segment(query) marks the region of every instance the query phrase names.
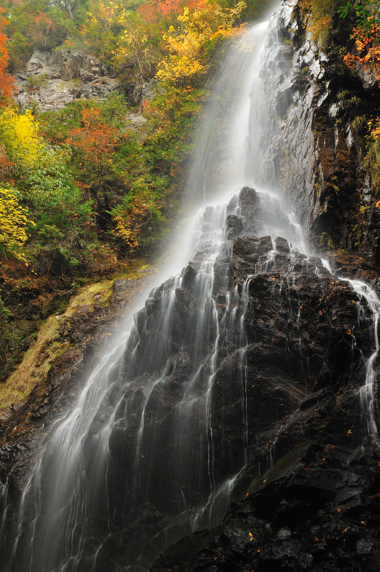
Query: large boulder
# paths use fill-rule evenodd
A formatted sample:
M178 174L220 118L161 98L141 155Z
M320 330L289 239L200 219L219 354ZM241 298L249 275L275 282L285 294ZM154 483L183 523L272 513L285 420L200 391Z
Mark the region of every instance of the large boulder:
M111 77L110 72L104 64L95 58L86 54L69 50L58 50L53 52L42 51L36 51L27 64L25 72L21 72L16 75L18 90L16 100L21 107L27 108L37 104L41 110L58 109L77 99L105 98L111 92L119 88L119 82L115 77Z

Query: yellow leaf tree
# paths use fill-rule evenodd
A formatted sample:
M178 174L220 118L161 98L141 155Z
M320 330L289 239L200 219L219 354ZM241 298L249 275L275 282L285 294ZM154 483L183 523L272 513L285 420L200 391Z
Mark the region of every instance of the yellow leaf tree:
M133 12L128 12L124 11L121 15L119 21L122 30L118 37L117 44L117 48L114 52L114 59L117 64L121 65L127 60L138 65L142 81L146 75L149 75L151 71L151 65L154 60L151 54L153 45L152 39L149 35L149 26L141 19L140 14ZM145 67L148 73L145 74Z
M20 250L28 238L26 228L28 224L35 224L28 218L29 214L28 210L20 205L15 191L7 188L0 188L0 245L1 249L4 253L9 254L20 260L25 260L25 255Z
M305 19L307 29L312 39L322 46L324 45L327 39L332 22L337 7L336 0L301 0L298 4L301 12Z
M33 167L40 159L44 148L44 144L40 136L38 135L39 125L29 110L22 114L17 113L13 108L4 108L0 114L0 144L9 160L16 164L20 165L27 168Z
M116 226L112 233L127 245L130 251L132 251L141 245L141 239L147 232L147 227L151 229L156 223L164 221L158 205L159 198L148 188L143 179L140 178L135 180L130 193L124 197L123 204L113 210L114 219Z
M177 17L180 25L177 29L173 26L169 27L169 32L164 37L169 55L161 62L157 77L164 83L179 85L205 72L207 67L202 61L201 57L206 45L232 35L233 31L233 26L240 14L246 6L245 1L238 2L233 9L224 8L217 4L207 0L199 3L198 7L192 11L185 7L182 14Z

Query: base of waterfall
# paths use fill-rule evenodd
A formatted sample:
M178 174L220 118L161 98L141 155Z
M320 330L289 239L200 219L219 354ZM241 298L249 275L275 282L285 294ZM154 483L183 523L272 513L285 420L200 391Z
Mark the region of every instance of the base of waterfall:
M265 473L255 478L242 492L240 498L233 502L230 510L222 524L215 528L194 533L168 549L151 568L151 572L199 572L203 571L228 572L238 571L273 572L335 572L360 571L377 572L379 568L380 549L379 543L380 509L379 487L380 483L380 450L378 445L367 444L352 450L344 439L342 444L331 445L325 432L325 444L320 437L310 437L296 446ZM313 416L318 416L318 407Z

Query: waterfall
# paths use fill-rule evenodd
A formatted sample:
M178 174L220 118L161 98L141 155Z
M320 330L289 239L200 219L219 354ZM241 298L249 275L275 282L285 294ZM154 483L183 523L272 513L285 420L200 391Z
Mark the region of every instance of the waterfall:
M151 292L143 309L135 315L134 324L125 323L124 332L117 344L107 349L88 379L71 411L57 421L47 437L44 450L30 476L19 503L13 534L4 527L2 545L7 551L6 571L61 572L104 569L110 545L116 541L119 530L128 530L128 538L117 539L125 545L123 557L125 564L146 569L163 547L194 529L217 523L227 508L234 481L244 463L244 455L232 472L222 478L216 472L211 400L221 334L221 323L215 291L214 268L216 263L228 266L229 247L225 235L226 202L244 182L244 162L252 81L259 81L260 57L267 26L265 22L253 27L231 42L220 70L212 81L212 96L207 105L185 191L186 199L194 205L216 198L218 204L196 213L191 228L178 248L179 254L165 276L175 275L167 281L161 272L157 288ZM177 307L182 285L192 280L191 271L178 271L190 259L196 269L193 287L197 304L187 324L180 324ZM114 453L126 427L130 432L122 465ZM150 309L160 308L154 326L146 327ZM180 370L183 377L175 395L171 395L173 380ZM158 421L172 405L168 427ZM122 478L125 487L115 493L115 483ZM170 451L164 448L161 433L166 433ZM9 501L6 490L3 495L4 515ZM180 350L175 360L173 346ZM221 287L226 296L228 284ZM239 302L231 300L236 310Z
M260 24L249 29L231 43L219 72L214 79L189 174L185 194L186 203L195 202L199 209L178 248L178 254L171 268L158 277L157 284L133 319L125 322L124 331L117 343L105 350L70 411L57 420L47 436L43 451L29 477L10 530L5 523L11 501L6 489L3 494L2 548L7 552L2 559L4 572L54 572L147 571L162 549L190 532L219 524L227 509L235 486L248 460L250 428L247 411L246 340L244 325L250 297L250 277L276 268L285 253L295 265L310 267L317 277L330 275L319 259L307 252L300 228L293 213L275 189L258 188L255 177L261 166L266 119L260 77L261 58L268 24ZM250 253L249 276L231 288L232 239L240 237ZM256 150L256 164L245 169L249 113L257 119L255 131L250 134L249 147ZM366 388L373 387L373 364L378 352L377 321L376 317L376 350L368 362ZM226 433L224 419L232 414L236 420L232 433ZM371 392L363 389L365 408L373 411ZM379 300L370 301L371 314L378 316ZM373 413L369 414L372 434L376 425Z

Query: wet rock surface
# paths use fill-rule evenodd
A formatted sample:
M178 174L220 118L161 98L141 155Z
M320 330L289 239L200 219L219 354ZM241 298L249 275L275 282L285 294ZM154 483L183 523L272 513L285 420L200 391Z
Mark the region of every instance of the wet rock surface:
M239 237L233 239L231 258L222 254L215 260L213 297L216 301L220 328L217 363L211 388L212 468L215 489L219 490L242 469L236 490L249 490L246 500L238 502L223 527L187 538L158 562L152 570L221 570L282 569L307 570L319 565L324 554L331 563L331 549L309 537L311 528L330 526L329 517L321 514L341 502L356 502L361 494L346 484L350 470L346 467L364 436L358 396L365 374L363 357L371 352L370 332L363 327L371 318L365 307L359 318L359 298L349 284L332 276L317 258L309 258L293 250L286 239L279 237L274 241L268 236L244 236L244 222ZM201 299L196 286L201 274L204 255L201 250L184 272L182 284L175 291L173 320L163 336L162 313L174 283L170 280L157 290L137 317L134 359L125 363L121 379L132 379L116 413L117 423L111 434L108 502L111 507L124 507L110 523L99 508L96 512L96 531L109 529L107 544L100 549L97 570L106 565L108 570L118 570L117 564L148 567L154 555L169 541L190 531L192 519L210 494L210 462L207 438L207 418L199 405L199 424L184 425L181 430L186 432L186 457L180 458L178 415L185 415L182 402L191 380L199 376L193 399L200 399L212 371L209 357L215 340L212 321L194 337ZM260 198L254 190L245 188L240 196L240 206L244 203L247 224L251 226L255 211L260 210ZM157 380L147 397L143 395L149 376ZM348 520L337 533L331 524L332 538L340 538ZM200 538L211 543L199 551ZM133 483L139 466L137 490ZM227 235L233 227L227 217ZM367 495L374 491L373 485L368 485ZM180 514L187 504L187 516ZM143 418L143 438L139 440ZM327 530L314 536L327 536ZM125 490L135 492L125 497ZM210 215L206 209L205 224Z
M317 258L309 258L290 249L287 241L280 237L275 241L276 251L269 237L243 237L234 238L230 283L231 290L235 287L249 296L243 321L246 338L246 383L243 412L241 390L237 383L238 356L228 351L233 343L231 330L222 335L220 362L213 391L212 407L216 473L226 477L243 466L231 508L221 525L195 533L169 548L151 568L152 572L228 571L376 570L378 565L378 529L380 516L376 507L380 473L380 450L375 443L366 442L358 395L365 376L362 352L368 355L373 347L364 324L367 318L358 311L361 301L349 284L331 275ZM244 417L246 422L246 442L244 438Z
M362 162L366 152L364 133L360 125L360 117L376 105L378 88L357 69L358 75L350 74L337 55L338 51L346 48L351 32L348 24L337 18L323 52L307 33L303 14L297 2L284 2L277 18L272 21L265 52L262 76L264 83L263 92L253 92L252 98L262 97L265 103L262 115L267 117L270 127L257 132L257 122L261 120L252 113L249 149L252 166L257 165L256 156L261 157L261 170L252 173L254 180L280 187L293 204L310 245L321 251L339 250L345 254L356 256L359 263L345 266L348 275L368 280L378 272L380 260L379 248L380 218L376 194L373 190L369 174L363 169Z
M373 314L349 283L332 276L318 257L308 257L297 250L283 236L255 235L254 230L264 230L258 216L265 218L262 195L246 186L224 211L207 207L202 222L203 233L198 252L179 278L171 279L152 292L136 319L123 361L116 363L109 375L114 381L92 420L85 447L85 473L96 485L87 492L86 534L77 567L80 572L118 572L124 569L145 572L163 548L198 529L222 522L216 529L195 533L168 550L151 570L274 570L346 570L354 563L376 570L378 513L376 492L380 475L380 456L375 445L366 445L359 391L365 381L365 362L374 351ZM38 398L37 393L7 422L2 451L1 475L8 488L7 499L16 505L43 436L43 423L55 417L61 407L69 406L77 387L75 379L53 369L51 390ZM227 243L214 256L212 248L213 223L225 215ZM107 462L100 462L95 452L98 435L109 430ZM115 290L118 295L129 289L126 281L116 281ZM9 509L7 527L17 526ZM27 525L19 546L27 545ZM74 339L82 345L80 328ZM234 499L226 519L231 493ZM56 384L60 398L53 396Z
M353 451L350 447L307 442L299 444L264 475L251 483L244 497L234 503L223 524L213 530L205 530L185 539L167 550L152 568L152 572L197 572L209 570L224 571L317 571L378 571L379 547L379 521L380 517L377 500L380 475L379 463L380 459L378 447L368 446Z

